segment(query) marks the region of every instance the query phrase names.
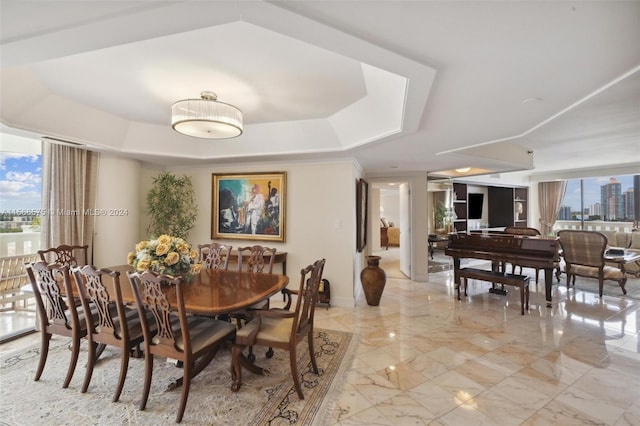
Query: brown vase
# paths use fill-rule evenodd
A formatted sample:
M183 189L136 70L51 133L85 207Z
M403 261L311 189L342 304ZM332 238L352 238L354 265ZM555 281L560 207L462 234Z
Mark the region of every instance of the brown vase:
M386 283L386 273L379 265L380 256L367 256L367 266L361 271L360 276L365 295L368 305L373 306L378 306Z

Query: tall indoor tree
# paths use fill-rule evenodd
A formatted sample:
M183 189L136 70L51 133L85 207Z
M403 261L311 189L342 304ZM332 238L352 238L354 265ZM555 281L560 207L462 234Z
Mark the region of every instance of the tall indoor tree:
M146 199L150 222L147 230L151 236L157 237L163 234L179 237L186 239L188 233L193 226L197 217L198 209L192 182L189 176L177 176L169 172L164 172L154 178L152 187L147 195Z

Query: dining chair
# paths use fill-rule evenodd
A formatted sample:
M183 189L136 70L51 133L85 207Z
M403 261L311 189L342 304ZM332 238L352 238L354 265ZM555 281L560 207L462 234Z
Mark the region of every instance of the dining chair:
M71 338L71 356L66 377L63 383L63 388L67 388L74 374L79 354L81 341L87 334L87 324L85 320L85 311L89 315L95 315L95 312L87 311L81 306L77 306L74 302L69 265L49 264L43 261L38 261L25 266L32 286L37 308L37 318L41 335L40 357L34 380L39 381L47 360L50 343L53 334Z
M321 259L301 270L299 290L295 291L284 289L289 296L297 294L295 309L292 311L280 309L262 310L254 311L254 318L236 332L236 339L232 347L232 390L239 391L242 381L241 372L242 364L241 359L243 350L248 346L259 345L280 348L289 351L290 365L296 391L300 399L304 399L297 366L297 345L307 338L309 354L314 373L319 374L314 352L313 329L315 308L318 298L318 292L326 259Z
M616 281L625 295L627 293L625 287L627 279L621 269L611 266L605 265L604 255L607 245L607 239L605 235L601 233L593 231L563 230L558 232L559 241L562 251L562 256L565 262L565 270L567 277L567 288L569 288L571 280L575 286L575 276L598 279L599 285L599 296L602 297L604 281L609 280Z
M171 277L147 271L140 273L127 273L128 278L135 298L144 337L145 378L140 410L145 410L149 394L153 369L154 355L174 359L182 363L183 369L183 378L178 381L182 384L181 399L176 418L177 424L182 421L189 393L191 380L211 362L219 347L225 340L233 338L236 328L228 322L197 315L188 315L185 305L183 286L190 284L183 282L181 277ZM150 322L146 315L146 309L154 313ZM176 297L172 304L165 291ZM155 323L156 331L152 328L151 322ZM170 286L168 290L164 290L166 286Z
M238 247L238 271L245 271L257 273L273 273L273 267L277 248L271 248L260 245L252 245L254 246ZM230 317L235 319L238 327L242 327L244 323L252 318L252 311L270 309L269 299L264 299L245 309L231 313ZM250 346L248 358L253 362L256 359ZM270 348L267 353L272 356L273 352Z
M254 246L238 247L238 271L243 271L266 273L273 274L273 267L275 259L276 248L271 248L260 245L252 245Z
M529 227L525 227L507 226L503 232L510 235L533 236L540 236L541 234L539 230L535 228ZM515 273L516 268L520 268L520 273L522 273L522 266L516 263L512 263L512 273ZM539 281L539 276L540 268L532 268L535 269L535 275L536 285Z
M127 373L130 355L133 352L140 356L140 345L144 339L138 310L127 308L123 302L120 279L120 272L106 269L98 269L90 264L83 267L76 267L72 269L84 311L90 311L90 305L95 306L96 316L85 316L87 332L87 339L89 343L88 360L84 381L81 392L85 394L90 383L95 365L107 344L120 349L121 364L118 382L112 401L117 402L122 392ZM106 275L111 282L112 286L106 286L103 280ZM150 319L151 312L147 311L146 316Z
M257 273L263 273L272 274L276 251L276 248L271 248L258 245L252 245L254 246L238 247L238 271L245 271ZM269 309L269 299L265 299L255 304L244 310L233 313L231 316L241 321L240 325L250 317L249 311L260 309Z
M55 263L72 267L73 266L83 266L87 264L88 252L88 245L67 245L63 244L56 247L40 250L37 252L43 262L48 263Z
M199 258L202 264L202 268L227 270L228 268L232 246L218 243L213 241L212 243L200 244L198 246L199 254Z

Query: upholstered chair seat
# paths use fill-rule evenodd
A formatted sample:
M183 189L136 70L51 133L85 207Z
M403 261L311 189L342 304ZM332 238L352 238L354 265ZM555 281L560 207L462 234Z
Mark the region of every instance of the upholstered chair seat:
M207 347L209 347L224 339L230 333L229 324L225 322L212 322L209 318L200 316L187 317L188 328L190 336L192 351L198 352ZM180 350L184 350L184 342L180 328L179 317L172 315L176 343L176 347Z
M255 328L260 327L258 334L258 338L274 342L284 343L290 341L291 332L294 318L277 318L263 317L260 325L258 322L250 322L236 332L236 342L245 345L249 345L249 336L253 333Z
M598 278L600 274L598 267L594 267L581 265L572 265L572 272L576 275L587 277ZM615 267L608 266L604 266L603 273L603 278L606 280L620 280L624 278L624 275L620 269Z

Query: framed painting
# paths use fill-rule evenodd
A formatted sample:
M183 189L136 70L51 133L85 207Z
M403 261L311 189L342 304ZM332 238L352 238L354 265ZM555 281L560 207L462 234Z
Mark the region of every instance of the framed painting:
M285 216L286 208L286 172L261 173L212 174L212 239L237 239L284 242L286 225Z
M368 217L367 213L368 199L368 183L362 179L358 179L356 182L356 205L357 227L357 251L362 252L367 243L366 236Z

